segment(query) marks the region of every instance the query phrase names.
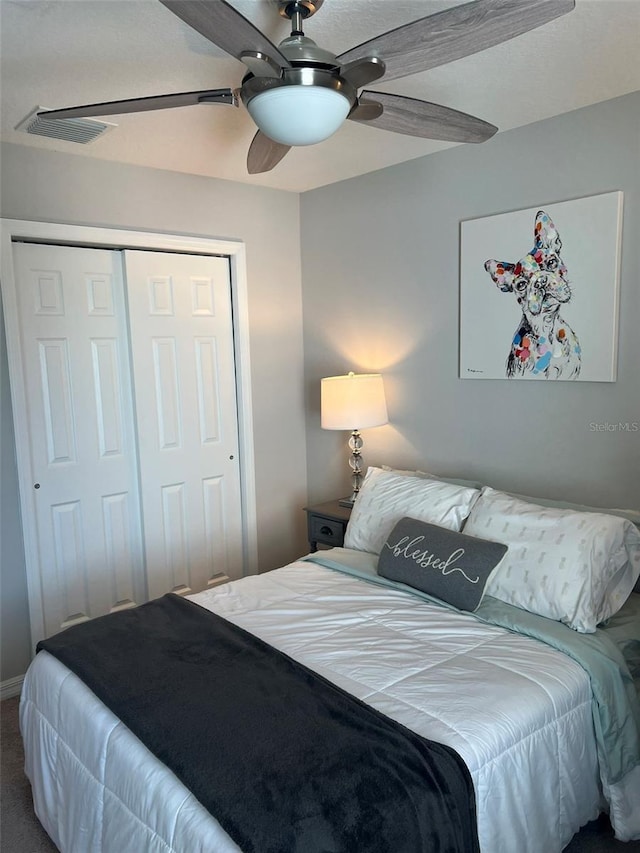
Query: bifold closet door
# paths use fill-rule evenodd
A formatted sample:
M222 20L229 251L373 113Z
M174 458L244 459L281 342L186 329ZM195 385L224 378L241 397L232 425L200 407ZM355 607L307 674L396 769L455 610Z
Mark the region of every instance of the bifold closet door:
M33 489L39 577L30 581L30 600L40 600L46 636L71 624L142 602L146 597L142 550L126 318L120 253L116 251L18 243L13 245L28 426L17 434L17 441L27 441L34 477L32 485L21 480L21 488Z
M151 599L170 590L185 595L243 575L241 500L238 451L238 428L230 272L227 258L158 252L127 250L123 251L131 337L131 352L135 391L141 495L148 588Z

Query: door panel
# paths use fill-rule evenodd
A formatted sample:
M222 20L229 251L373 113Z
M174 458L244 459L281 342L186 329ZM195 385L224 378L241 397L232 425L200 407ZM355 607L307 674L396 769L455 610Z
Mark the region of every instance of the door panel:
M229 264L226 258L128 250L124 252L139 442L140 479L149 593L152 598L171 590L185 595L242 575L242 529L238 449L236 387Z
M18 243L14 245L19 320L29 420L29 442L36 489L36 520L45 627L47 636L75 622L142 602L146 596L142 550L125 308L120 253L114 251Z

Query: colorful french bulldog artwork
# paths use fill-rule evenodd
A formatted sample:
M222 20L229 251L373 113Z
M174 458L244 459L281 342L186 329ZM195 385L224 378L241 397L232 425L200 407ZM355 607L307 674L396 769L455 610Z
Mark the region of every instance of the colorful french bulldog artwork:
M483 265L501 291L514 294L522 311L522 316L512 341L506 364L506 377L514 378L578 379L581 367L581 349L577 336L560 314L561 306L569 304L572 294L567 275L567 269L560 255L562 244L558 231L548 214L541 210L536 215L534 229L534 247L521 260L514 262L487 260Z

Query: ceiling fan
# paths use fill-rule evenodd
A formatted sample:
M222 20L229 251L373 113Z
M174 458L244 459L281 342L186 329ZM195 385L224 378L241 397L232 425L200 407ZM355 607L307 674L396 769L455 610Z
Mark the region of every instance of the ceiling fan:
M217 46L244 63L247 70L239 90L218 89L145 97L43 111L37 115L53 120L120 114L200 104L244 104L258 127L248 153L247 167L250 175L272 170L292 147L314 144L332 136L347 119L398 133L453 142L484 142L496 133L498 128L487 122L451 108L400 95L363 89L377 79L391 80L415 74L486 49L535 28L573 10L576 0L472 0L395 28L337 56L304 35L302 22L317 12L325 0L277 0L280 14L291 21L292 33L277 46L225 0L159 0L170 11Z

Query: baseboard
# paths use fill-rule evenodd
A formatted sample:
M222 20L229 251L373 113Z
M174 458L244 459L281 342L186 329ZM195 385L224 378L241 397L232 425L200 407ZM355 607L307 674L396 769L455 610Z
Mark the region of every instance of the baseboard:
M24 679L24 675L22 675L0 682L0 701L18 696L20 695Z

